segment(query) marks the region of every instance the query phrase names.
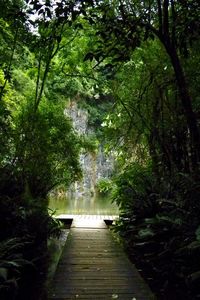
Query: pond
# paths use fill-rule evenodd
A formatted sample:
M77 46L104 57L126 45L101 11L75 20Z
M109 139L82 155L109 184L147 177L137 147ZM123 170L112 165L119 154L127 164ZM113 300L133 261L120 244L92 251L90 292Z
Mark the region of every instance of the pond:
M118 208L116 204L111 202L111 200L107 197L102 197L98 196L94 197L80 197L76 198L62 197L55 197L51 196L49 200L49 208L57 212L55 213L56 215L63 214L79 214L84 215L82 214L93 215L118 215L119 213Z

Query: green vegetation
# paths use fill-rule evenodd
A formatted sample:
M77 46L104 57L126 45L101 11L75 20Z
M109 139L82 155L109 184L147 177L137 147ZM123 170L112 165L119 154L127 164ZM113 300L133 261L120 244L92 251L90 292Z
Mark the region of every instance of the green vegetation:
M112 185L112 196L121 209L120 220L114 229L122 236L130 257L142 271L144 276L159 299L198 299L200 295L199 287L200 279L199 261L200 257L200 201L200 135L199 131L200 115L200 78L199 29L200 7L198 1L92 1L45 1L1 0L0 8L0 172L0 299L27 299L27 288L31 273L38 285L46 270L47 238L59 234L59 226L48 212L48 193L61 186L66 188L80 177L79 154L82 149L93 151L98 143L102 143L108 152L112 151L116 159L116 168L112 180L101 180L98 184L99 191L106 194ZM95 131L90 140L75 133L70 118L64 113L72 101L87 110L89 115L89 124ZM44 299L44 295L33 294L33 300Z
M97 192L101 195L103 196L107 196L107 198L112 189L112 185L111 187L112 182L111 180L104 178L103 178L98 180L96 188L97 188Z

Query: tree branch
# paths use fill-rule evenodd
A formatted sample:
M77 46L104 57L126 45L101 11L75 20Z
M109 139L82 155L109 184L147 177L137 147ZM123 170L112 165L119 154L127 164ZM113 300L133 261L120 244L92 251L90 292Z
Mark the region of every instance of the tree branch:
M162 17L163 19L161 4L161 0L157 0L158 11L159 25L159 32L162 33Z
M16 48L18 35L19 27L17 27L15 32L13 44L11 55L8 66L6 71L7 73L7 77L6 75L5 80L3 86L0 87L1 91L0 92L0 100L2 99L3 93L5 88L8 81L8 79L11 69L11 67L14 55Z
M163 36L164 34L165 38L168 38L169 36L169 15L168 11L169 5L169 0L164 0L163 3Z
M176 27L176 15L175 11L174 0L171 0L171 6L172 22L171 37L172 37L171 39L174 46L175 46L176 42L175 25Z
M93 80L99 82L99 80L94 77L87 75L78 74L74 74L66 73L64 70L65 63L62 67L62 71L65 76L70 77L79 77L88 79Z

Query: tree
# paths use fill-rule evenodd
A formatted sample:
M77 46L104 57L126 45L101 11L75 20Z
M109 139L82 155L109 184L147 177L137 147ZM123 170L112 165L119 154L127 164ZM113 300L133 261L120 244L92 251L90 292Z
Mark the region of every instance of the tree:
M93 57L100 61L106 57L112 57L114 63L126 60L130 57L130 53L135 49L141 45L142 41L155 38L156 37L164 48L170 59L175 75L179 95L190 134L189 136L191 147L191 162L194 170L198 169L198 165L200 158L200 138L197 117L193 107L189 89L182 61L184 56L189 55L190 44L196 40L199 34L199 28L198 24L200 15L198 1L166 1L153 1L149 2L143 1L108 1L100 2L95 11L91 11L91 16L96 24L98 34L99 34L101 44L94 53Z
M47 247L47 238L59 230L59 224L49 215L47 194L56 186L63 183L67 186L81 175L79 163L79 151L83 144L74 131L71 122L64 112L68 99L63 94L61 99L53 99L53 91L50 81L47 86L48 76L61 41L59 34L62 30L62 24L55 26L55 20L46 24L45 20L39 20L34 31L22 24L20 16L12 12L17 12L16 1L1 1L0 6L3 2L5 15L0 17L0 33L1 43L0 52L2 64L0 66L0 103L0 135L1 139L0 152L0 200L1 222L0 242L8 245L11 240L16 248L12 246L14 257L30 261L34 259L37 271L44 274L45 258ZM16 298L14 294L19 292L18 299L27 298L23 284L29 286L27 273L34 275L29 263L26 271L20 263L19 268L11 262L9 269L9 275L4 278L0 293L3 298ZM8 246L4 258L7 265L11 258L9 256L10 250ZM18 291L13 290L13 285L9 285L10 275ZM20 238L21 249L17 246L18 237L24 237L22 242ZM28 293L32 299L32 294L29 289ZM2 272L7 273L6 267ZM22 6L18 10L22 13ZM37 272L37 278L41 279Z

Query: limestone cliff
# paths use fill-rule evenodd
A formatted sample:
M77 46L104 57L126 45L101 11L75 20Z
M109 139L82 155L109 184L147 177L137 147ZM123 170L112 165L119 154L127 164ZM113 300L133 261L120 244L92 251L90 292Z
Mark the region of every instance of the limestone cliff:
M80 155L80 162L82 167L83 173L83 177L81 182L77 182L71 186L70 190L71 196L76 197L89 196L94 196L96 191L96 184L100 178L108 178L111 174L113 170L114 162L112 155L109 156L105 154L102 143L100 144L97 149L96 153L88 153L84 154L84 153ZM65 112L72 120L74 128L78 133L78 134L82 134L89 135L93 133L93 129L88 126L88 111L84 109L78 107L77 102L71 102Z

